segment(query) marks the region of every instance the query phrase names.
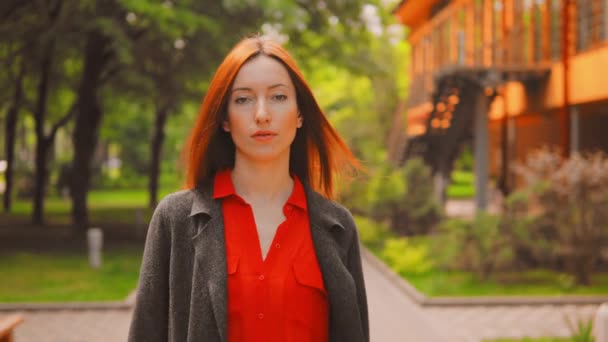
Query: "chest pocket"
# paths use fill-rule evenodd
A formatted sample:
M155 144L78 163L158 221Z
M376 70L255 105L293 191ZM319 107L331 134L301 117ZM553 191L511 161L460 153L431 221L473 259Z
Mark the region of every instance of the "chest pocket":
M237 272L239 268L239 256L230 255L227 258L228 291L228 308L229 312L234 312L241 311L243 307L243 302L240 279L236 278L238 277Z
M288 292L289 294L287 301L289 308L287 311L289 317L295 321L297 326L303 328L297 332L301 336L311 336L311 340L320 340L313 337L325 336L328 328L328 296L324 286L322 275L318 266L315 262L297 262L292 265L293 277L293 282Z
M232 275L236 273L238 269L239 260L239 256L229 256L227 259L227 273L228 275Z
M324 297L326 298L327 296L326 290L325 290L321 273L317 265L311 262L299 262L293 264L293 270L296 281L298 285L303 286L309 287L310 289L315 290Z

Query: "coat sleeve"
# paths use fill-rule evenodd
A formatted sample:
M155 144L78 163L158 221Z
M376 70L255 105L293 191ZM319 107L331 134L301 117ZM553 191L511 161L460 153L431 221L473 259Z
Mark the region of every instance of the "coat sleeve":
M348 268L355 282L357 293L357 297L360 316L363 332L367 342L370 342L369 324L367 298L362 267L362 263L360 251L360 243L358 235L358 231L352 215L348 212L348 219L353 229L353 236L348 253Z
M166 201L161 201L154 212L148 229L139 278L134 310L130 327L128 342L168 341L168 336L169 268L171 245L166 208Z

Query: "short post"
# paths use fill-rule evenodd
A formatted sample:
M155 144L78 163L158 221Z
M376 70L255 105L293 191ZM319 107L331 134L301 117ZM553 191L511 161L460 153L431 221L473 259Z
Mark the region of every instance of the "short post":
M593 326L595 341L600 342L608 342L608 303L603 303L605 304L600 305L595 314L594 323L593 321Z
M88 250L89 262L92 268L97 269L101 267L102 263L102 257L101 253L103 244L103 233L101 228L90 228L87 232Z

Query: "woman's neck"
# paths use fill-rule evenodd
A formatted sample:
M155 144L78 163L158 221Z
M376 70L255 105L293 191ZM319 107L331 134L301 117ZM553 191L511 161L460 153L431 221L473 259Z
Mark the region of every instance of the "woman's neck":
M237 159L231 174L232 179L236 192L248 202L273 201L286 201L293 189L294 182L289 173L289 163L251 163L245 160Z

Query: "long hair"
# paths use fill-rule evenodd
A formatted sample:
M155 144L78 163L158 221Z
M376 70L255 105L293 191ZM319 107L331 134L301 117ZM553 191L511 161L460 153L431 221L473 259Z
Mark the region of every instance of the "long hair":
M235 159L235 146L230 135L222 129L222 122L227 119L228 100L233 83L238 72L245 63L257 56L264 55L279 61L287 70L296 90L297 105L303 118L303 125L298 129L290 150L289 170L315 190L328 198L334 198L335 180L361 168L359 163L342 139L330 124L313 95L295 61L284 48L277 43L259 36L254 36L242 40L229 52L214 75L202 104L194 126L184 149L184 156L186 167L186 181L185 188L192 189L213 181L214 174L220 170L234 167Z

